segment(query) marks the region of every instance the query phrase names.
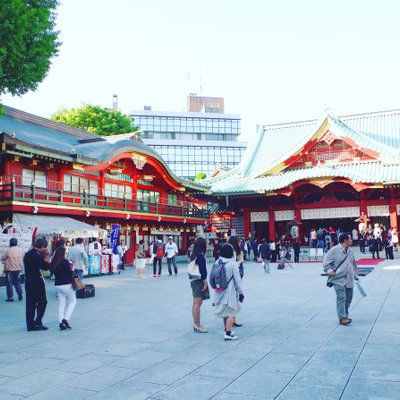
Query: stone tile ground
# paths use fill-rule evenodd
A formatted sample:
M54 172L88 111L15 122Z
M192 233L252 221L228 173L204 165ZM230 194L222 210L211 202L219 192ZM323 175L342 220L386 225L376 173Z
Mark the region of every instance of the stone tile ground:
M49 303L44 322L51 328L45 332L27 332L24 325L24 302L5 303L5 288L1 288L0 315L0 399L123 399L264 400L268 399L289 400L317 400L400 399L400 261L396 260L382 262L364 281L370 293L369 297L363 298L356 292L351 312L352 324L346 327L337 325L333 290L327 288L318 263L297 264L293 270L277 271L274 266L271 275L265 275L259 264L247 263L244 284L246 297L240 319L244 326L236 329L239 340L224 343L222 323L214 317L211 301L204 302L202 310L203 322L211 331L207 334L197 334L192 331L190 287L184 272L186 266L181 263L178 277L136 279L136 271L129 269L120 275L85 279L96 285L96 298L79 300L71 322L73 330L59 332L56 315L57 300L52 282L46 283Z

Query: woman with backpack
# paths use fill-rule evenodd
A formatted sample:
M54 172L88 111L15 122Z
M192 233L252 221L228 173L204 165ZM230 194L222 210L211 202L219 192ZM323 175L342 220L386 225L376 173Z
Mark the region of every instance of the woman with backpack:
M188 275L191 280L191 285L193 297L192 313L194 322L193 329L196 333L207 333L208 331L205 327L201 325L200 318L200 310L203 300L206 300L210 298L207 279L207 271L205 255L207 250L207 240L199 236L194 242L193 249L191 253L190 260L195 262L198 268L201 277Z
M235 319L240 310L240 303L243 302L244 297L241 285L241 280L234 254L234 250L231 244L227 243L221 248L220 257L214 266L210 276L210 283L214 290L215 315L218 317L223 319L225 332L224 336L224 340L236 340L237 338L232 330ZM213 272L219 269L219 273Z

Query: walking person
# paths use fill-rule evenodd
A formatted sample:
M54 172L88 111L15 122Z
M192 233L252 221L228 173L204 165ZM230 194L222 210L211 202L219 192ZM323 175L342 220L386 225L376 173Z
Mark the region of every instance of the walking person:
M399 240L398 236L398 232L397 227L393 227L391 231L392 243L393 243L394 251L398 251L397 247L398 247Z
M379 259L380 258L379 251L379 246L378 239L376 239L373 235L369 241L369 249L372 254L372 258L375 259L375 258ZM378 257L375 257L375 253L376 255Z
M263 264L263 268L265 273L268 274L270 273L270 265L269 265L271 257L271 252L269 244L266 240L265 237L263 240L262 238L262 243L260 246L260 254Z
M236 258L236 260L238 264L239 273L241 278L243 279L244 273L244 261L243 254L240 247L240 239L236 236L230 236L227 243L231 244L233 246Z
M323 269L329 276L327 285L330 287L333 286L336 294L336 307L340 325L348 325L353 321L349 317L349 308L352 302L353 294L354 280L358 280L356 261L350 247L352 244L352 239L350 233L341 233L339 237L339 244L331 248L325 255L323 262Z
M170 236L168 239L168 241L165 246L165 255L167 259L167 264L168 268L169 276L172 276L172 270L171 265L173 265L174 271L175 276L177 276L178 271L175 258L178 254L178 250L177 246L175 242L173 242L173 238Z
M219 259L224 265L225 272L228 285L226 289L222 291L214 290L215 315L218 317L223 319L225 332L224 336L224 340L236 340L237 336L231 331L236 317L240 310L240 303L244 301L244 296L241 284L241 280L236 260L235 260L233 247L227 242L221 249L221 254Z
M164 246L161 239L159 239L154 243L152 251L153 255L154 253L153 266L153 277L159 277L161 276L162 266L162 260L165 252L164 250ZM158 274L156 274L157 270L157 263L158 265Z
M201 323L201 317L200 313L202 302L210 298L207 279L207 269L205 256L207 249L207 242L205 238L200 237L195 240L192 253L191 251L190 261L196 260L195 261L199 268L200 279L191 279L191 284L193 299L192 309L193 323L193 328L196 333L207 333L208 331Z
M43 239L36 239L33 244L33 248L26 253L23 260L25 271L26 312L26 318L27 330L30 331L47 330L47 327L43 325L42 320L44 316L47 304L47 300L44 280L40 270L49 270L50 265L48 259L47 241Z
M360 252L365 253L365 242L364 233L362 232L360 232L358 236L358 242L360 250Z
M143 277L143 271L145 267L146 255L145 256L144 245L144 241L143 239L139 241L138 247L135 253L135 259L136 257L135 263L138 270L138 274L137 278L142 279Z
M1 260L4 261L6 280L6 287L7 297L6 302L14 302L13 293L13 286L14 286L20 302L23 298L23 294L20 282L20 274L22 270L23 266L23 261L24 253L22 249L18 245L18 240L15 238L11 238L9 243L9 247L4 253Z
M294 261L295 263L299 263L300 247L300 245L297 240L293 243L294 257ZM330 244L329 243L328 249L330 248ZM329 236L330 239L330 235L326 235Z
M74 263L67 260L66 257L66 250L64 246L60 246L56 250L50 264L50 269L54 272L55 278L55 286L58 299L58 317L60 330L71 329L69 322L72 314L76 305L76 295L72 285L72 282L74 274ZM66 306L66 302L68 302L67 309Z
M83 238L76 238L75 245L69 248L67 256L68 261L72 261L74 264L75 272L79 279L83 281L83 271L88 265L88 255L87 255L83 245Z

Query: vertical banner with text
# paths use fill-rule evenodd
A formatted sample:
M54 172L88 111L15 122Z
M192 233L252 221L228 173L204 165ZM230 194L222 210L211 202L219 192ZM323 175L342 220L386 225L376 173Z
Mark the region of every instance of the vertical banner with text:
M110 245L113 254L118 254L117 250L117 246L120 233L120 225L114 224L112 224L111 230Z

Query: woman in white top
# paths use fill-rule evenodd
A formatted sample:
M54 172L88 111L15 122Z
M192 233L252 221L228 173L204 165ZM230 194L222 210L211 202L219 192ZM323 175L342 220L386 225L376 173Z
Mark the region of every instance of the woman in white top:
M146 256L144 250L144 240L140 240L139 243L138 248L135 254L135 259L136 257L135 263L138 270L138 274L137 278L142 279L143 277L143 270L145 266Z

